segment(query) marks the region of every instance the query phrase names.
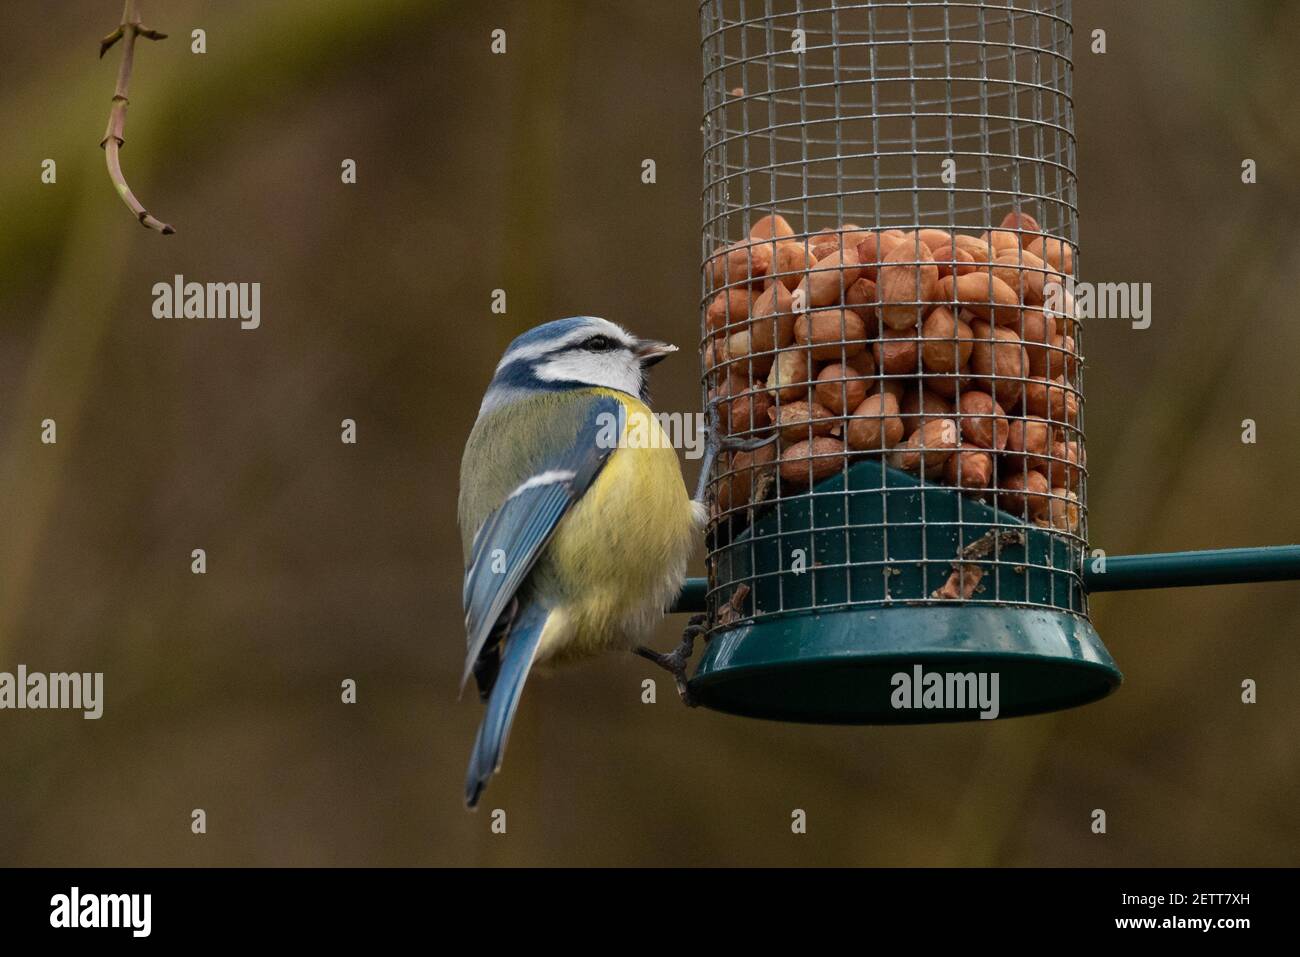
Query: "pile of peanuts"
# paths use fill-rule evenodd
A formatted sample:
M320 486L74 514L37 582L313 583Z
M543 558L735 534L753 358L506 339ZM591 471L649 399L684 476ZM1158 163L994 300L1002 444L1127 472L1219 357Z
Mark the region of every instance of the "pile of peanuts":
M781 215L767 215L754 224L747 239L718 250L705 266L711 285L703 353L710 401L729 435L754 440L779 432L778 441L730 455L715 485L716 515L752 506L771 494L797 494L862 458L884 455L889 465L994 502L1023 521L1073 532L1080 527L1079 496L1084 460L1076 378L1075 318L1067 296L1048 295L1074 273L1074 249L1067 241L1043 232L1031 215L1011 212L998 227L975 237L939 229L868 229L850 225L799 236Z

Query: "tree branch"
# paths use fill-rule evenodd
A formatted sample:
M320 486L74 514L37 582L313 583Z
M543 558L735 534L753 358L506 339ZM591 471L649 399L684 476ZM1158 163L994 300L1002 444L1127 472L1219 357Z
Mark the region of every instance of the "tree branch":
M100 41L100 58L119 41L123 41L123 58L119 71L106 132L100 146L105 150L106 162L110 178L121 197L142 225L166 235L175 234L175 228L151 216L135 196L125 180L121 167L119 153L124 144L124 129L136 37L141 36L151 40L166 39L166 34L143 27L134 0L125 0L122 21L118 28Z

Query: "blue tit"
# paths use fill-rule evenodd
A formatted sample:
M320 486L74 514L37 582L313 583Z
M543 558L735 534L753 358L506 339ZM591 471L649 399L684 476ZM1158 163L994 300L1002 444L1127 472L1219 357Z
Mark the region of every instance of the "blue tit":
M458 510L466 565L464 593L468 647L461 689L473 673L486 708L468 766L466 804L474 807L492 774L499 769L507 737L528 673L536 666L571 662L609 650L631 649L655 626L680 590L705 513L687 493L676 453L648 405L647 370L677 347L634 337L616 324L596 317L574 317L544 324L519 336L507 349L486 392L463 456ZM647 658L668 659L642 649Z

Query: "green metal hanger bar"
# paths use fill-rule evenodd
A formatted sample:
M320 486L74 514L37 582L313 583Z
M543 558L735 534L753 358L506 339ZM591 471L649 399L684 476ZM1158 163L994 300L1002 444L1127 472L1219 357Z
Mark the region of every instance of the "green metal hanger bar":
M1146 554L1106 557L1104 573L1092 571L1093 560L1085 559L1083 578L1085 588L1091 592L1262 582L1300 579L1300 545L1288 545Z
M1084 585L1089 592L1115 591L1291 580L1300 580L1300 545L1204 550L1105 557L1105 572L1092 570L1095 561L1087 558L1083 574ZM674 613L702 613L706 611L707 579L689 578L670 611Z

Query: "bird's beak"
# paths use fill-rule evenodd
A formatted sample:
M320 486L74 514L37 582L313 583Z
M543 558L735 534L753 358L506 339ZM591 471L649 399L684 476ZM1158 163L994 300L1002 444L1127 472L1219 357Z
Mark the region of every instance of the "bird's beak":
M648 367L658 362L671 353L678 351L678 346L668 343L650 340L640 340L635 348L634 353L643 367Z

